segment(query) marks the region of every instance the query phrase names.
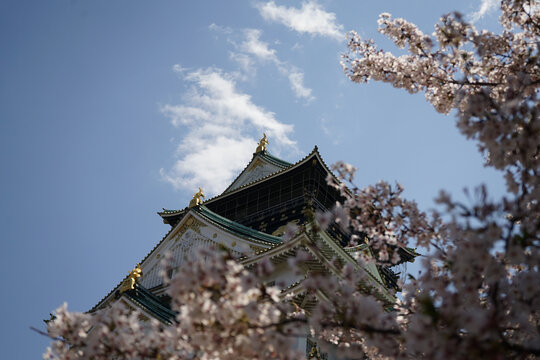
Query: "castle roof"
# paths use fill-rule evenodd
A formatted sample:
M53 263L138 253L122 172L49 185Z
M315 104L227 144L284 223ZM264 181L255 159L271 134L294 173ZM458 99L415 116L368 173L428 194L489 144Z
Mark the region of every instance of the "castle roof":
M265 182L285 176L294 170L310 162L310 161L319 163L327 174L335 178L335 176L325 163L320 154L316 145L312 152L294 164L289 163L274 156L265 151L253 155L252 159L240 174L223 193L210 198L203 202L203 205L208 205L229 197L247 189ZM275 171L271 172L264 176L258 177L254 180L241 182L240 180L246 180L248 173L257 165L259 161L269 164L275 165ZM157 214L162 217L164 222L173 226L177 223L178 219L184 214L187 208L175 210L165 209Z
M144 258L141 262L143 269L143 284L150 284L144 281L144 275L153 271L152 276L156 276L161 254L179 246L183 241L176 243L185 232L191 229L204 238L203 242L220 244L234 251L246 268L265 257L269 257L273 262L280 262L296 253L297 248L302 247L315 256L310 265L314 271L330 272L339 277L341 267L348 263L366 272L368 281L384 302L392 302L393 296L386 288L389 284L386 277L393 276L393 272L385 271L373 263L363 263L356 260L355 255L361 252L373 254L370 248L365 244L347 248L342 241L350 235L334 232L304 233L305 241L296 240L284 243L279 236L271 235L273 229L287 223L291 221L290 213L285 216L283 207L295 207L291 211L296 217L312 204L317 202L320 209L330 208L341 196L339 192L326 184L327 176L336 177L324 162L315 145L313 151L293 165L272 155L265 150L255 153L248 164L224 192L205 201L200 205L177 210L165 210L158 213L166 224L171 224L171 229L163 238ZM89 311L95 311L119 296L123 296L143 310L163 322L170 322L174 318L174 314L156 295L163 294L163 286L140 286L121 294L119 290L121 282ZM289 197L278 196L279 209L273 209L270 200L252 210L247 209L251 194L270 193L277 189L279 194L286 190L291 192ZM412 261L418 254L411 248L400 248L400 255L404 261ZM298 281L282 291L286 293L294 292L295 296L303 292L302 282ZM251 252L244 252L234 245L240 241L245 248L250 248ZM303 217L304 230L311 225L311 220ZM254 228L257 223L265 225L258 227L261 232ZM292 181L300 177L300 182ZM280 234L275 229L273 234ZM266 221L273 222L269 226ZM247 218L244 212L252 218ZM278 220L276 215L282 215Z

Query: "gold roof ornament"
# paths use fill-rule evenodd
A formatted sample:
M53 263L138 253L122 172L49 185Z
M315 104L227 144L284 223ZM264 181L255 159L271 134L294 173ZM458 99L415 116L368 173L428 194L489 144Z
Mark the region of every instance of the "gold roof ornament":
M121 283L120 293L122 293L129 290L134 289L136 281L142 276L142 270L139 262L136 267L131 271L129 273L128 277L124 280L122 284Z
M269 143L267 139L267 137L265 133L263 133L263 139L262 137L256 149L256 153L257 153L261 152L266 151L266 147Z
M189 204L189 208L191 208L195 206L201 205L203 201L202 200L201 198L205 198L205 197L201 188L199 186L199 190L194 194L192 199Z
M314 359L318 360L323 359L323 357L316 343L313 343L310 351L308 355L308 359Z

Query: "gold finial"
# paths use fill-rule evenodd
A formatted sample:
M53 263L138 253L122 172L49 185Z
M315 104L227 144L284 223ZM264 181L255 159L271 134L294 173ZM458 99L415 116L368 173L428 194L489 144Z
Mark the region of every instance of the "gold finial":
M322 355L320 352L316 343L313 343L311 350L308 355L308 359L323 359Z
M142 276L142 270L139 262L136 267L131 271L130 271L128 276L124 281L121 286L120 290L120 294L128 290L134 289L135 284L138 279Z
M194 194L192 199L189 204L189 208L202 204L202 202L201 198L205 198L205 197L201 188L199 186L199 190Z
M256 149L256 153L257 153L261 152L266 151L266 146L269 142L268 143L267 137L265 133L263 133L263 139L262 137Z

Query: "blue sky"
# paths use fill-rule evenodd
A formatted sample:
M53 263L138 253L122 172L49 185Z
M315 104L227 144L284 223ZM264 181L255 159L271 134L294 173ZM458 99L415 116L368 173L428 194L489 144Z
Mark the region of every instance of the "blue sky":
M341 159L358 167L357 184L364 186L382 179L403 183L408 197L416 199L424 210L433 207L433 199L442 187L461 198L463 187L486 183L495 195L505 191L499 174L484 168L474 142L465 141L454 127L454 117L437 114L420 94L412 95L383 84L358 85L348 82L340 66L340 54L346 51L345 32L353 29L363 36L373 38L385 49L395 50L376 30L378 14L384 12L413 21L429 34L440 15L456 10L476 18L477 27L493 27L499 14L488 6L492 1L458 1L454 3L422 0L402 1L276 1L193 2L179 1L6 1L0 3L0 65L1 257L0 268L5 280L1 297L3 358L38 358L49 341L30 331L29 326L41 327L48 313L67 300L71 309L85 311L100 301L169 229L155 213L163 208L184 208L199 185L209 194L220 193L248 162L263 131L268 134L270 152L294 163L317 146L328 165ZM486 14L476 13L483 7Z

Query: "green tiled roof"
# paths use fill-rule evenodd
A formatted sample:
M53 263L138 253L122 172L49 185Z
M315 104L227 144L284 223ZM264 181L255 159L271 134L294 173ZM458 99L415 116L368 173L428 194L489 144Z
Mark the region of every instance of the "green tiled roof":
M166 209L164 207L162 212L158 212L156 213L162 217L167 217L176 216L182 214L186 209L187 208L181 209Z
M202 205L192 208L192 209L209 220L226 229L240 236L246 237L265 242L274 244L283 243L280 237L264 233L253 229L230 220L213 212L206 207Z
M163 303L160 299L138 283L136 283L134 289L129 290L124 293L128 298L150 314L157 319L167 324L171 324L175 321L177 313L170 309L170 308L167 304Z
M163 212L160 213L163 214L176 213L180 211L182 210L175 210L167 209L163 208Z
M285 168L293 165L293 164L278 158L272 155L269 152L266 151L259 153L259 156L264 159L273 164L281 168Z

